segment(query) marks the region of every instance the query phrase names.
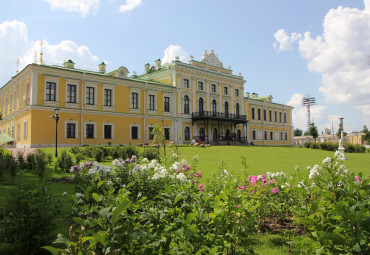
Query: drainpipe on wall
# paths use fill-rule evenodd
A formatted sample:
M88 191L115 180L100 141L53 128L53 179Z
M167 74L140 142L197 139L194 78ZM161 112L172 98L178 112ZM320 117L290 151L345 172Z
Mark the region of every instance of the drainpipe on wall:
M83 121L84 105L84 81L86 77L86 72L83 72L83 74L81 86L81 101L80 99L81 105L81 114L80 131L81 129L80 136L80 141L82 147L83 145L83 132L84 128Z
M145 85L146 83L146 87L144 93L144 101L143 99L144 103L143 101L144 105L144 120L143 135L143 140L144 144L146 141L146 100L147 88L148 84L146 81Z

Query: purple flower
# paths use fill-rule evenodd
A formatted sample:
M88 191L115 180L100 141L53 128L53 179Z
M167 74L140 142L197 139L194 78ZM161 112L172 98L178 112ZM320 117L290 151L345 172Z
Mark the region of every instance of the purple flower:
M279 191L277 187L274 187L271 192L275 194L279 194Z

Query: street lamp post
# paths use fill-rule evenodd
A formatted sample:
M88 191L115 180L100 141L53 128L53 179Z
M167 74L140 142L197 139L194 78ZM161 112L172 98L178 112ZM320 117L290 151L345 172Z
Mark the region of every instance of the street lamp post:
M55 110L55 115L51 117L54 118L56 121L56 133L55 140L56 138L55 143L55 155L56 159L58 157L57 146L58 145L57 138L57 127L59 118L59 114L58 114L60 109L58 108L53 109Z

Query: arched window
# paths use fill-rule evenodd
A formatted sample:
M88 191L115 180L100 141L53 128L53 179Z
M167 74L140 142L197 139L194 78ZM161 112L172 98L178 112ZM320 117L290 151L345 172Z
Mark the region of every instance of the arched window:
M184 112L185 114L189 114L189 98L186 94L184 97Z
M199 98L199 111L201 114L204 110L203 98Z
M213 100L212 103L212 113L215 115L217 112L217 104L216 100Z
M184 132L184 140L190 140L190 128L189 127L185 127Z
M200 140L203 141L205 140L205 131L203 127L202 126L199 130L199 132Z
M235 107L236 111L235 112L238 119L240 112L239 103L236 103L236 109Z
M225 106L224 107L225 109L224 114L225 112L225 117L227 117L229 113L229 107L228 102L225 102Z

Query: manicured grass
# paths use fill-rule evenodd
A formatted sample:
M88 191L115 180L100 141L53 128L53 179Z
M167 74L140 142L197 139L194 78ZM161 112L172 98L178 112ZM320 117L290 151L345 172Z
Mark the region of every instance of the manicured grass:
M247 160L247 173L256 175L262 173L283 171L288 175L294 172L296 166L304 170L308 166L313 166L319 164L327 157L334 157L334 152L327 151L293 147L269 147L255 146L247 147L225 146L214 146L209 148L189 147L180 147L179 150L180 157L185 159L190 162L194 155L198 155L199 159L198 170L202 171L205 178L209 178L213 172L218 170L221 160L225 163L225 169L229 172L235 175L241 175L244 170L241 158L243 155ZM351 171L355 173L363 172L366 176L370 174L370 153L347 153L348 160L344 162L345 166Z

